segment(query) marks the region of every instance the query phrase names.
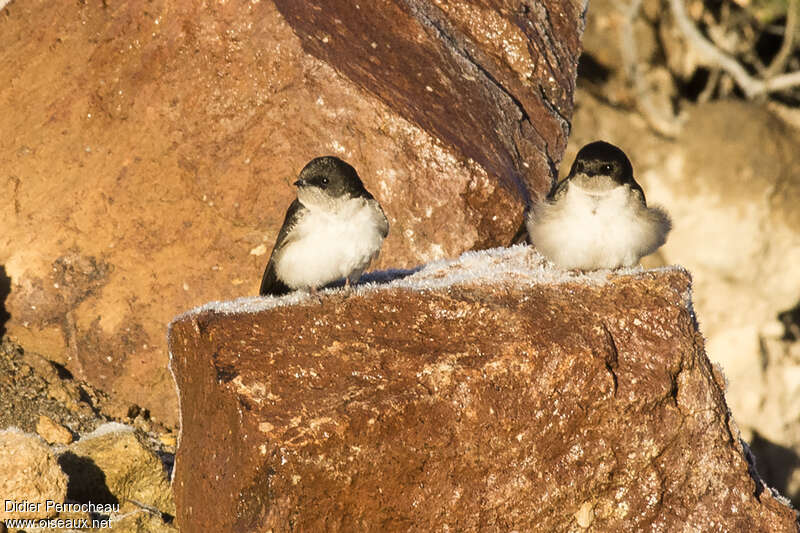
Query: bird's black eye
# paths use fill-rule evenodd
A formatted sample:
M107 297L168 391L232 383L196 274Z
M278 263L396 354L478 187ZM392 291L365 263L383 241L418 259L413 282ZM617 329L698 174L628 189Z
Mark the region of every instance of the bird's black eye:
M323 177L321 180L322 183L324 184L328 184L329 181L327 177Z
M612 172L613 168L614 167L610 164L603 164L601 167L601 171L606 174L608 174Z

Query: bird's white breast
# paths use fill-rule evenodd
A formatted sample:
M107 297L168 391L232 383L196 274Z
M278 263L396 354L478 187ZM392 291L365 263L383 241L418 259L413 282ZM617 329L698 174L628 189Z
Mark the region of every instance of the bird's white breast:
M661 209L645 207L637 194L628 185L615 187L606 191L587 191L572 183L565 195L555 202L544 201L534 206L527 222L528 231L532 242L540 252L562 268L575 268L587 270L635 265L643 256L653 252L665 242L670 226L669 218Z
M349 278L355 282L380 250L383 239L381 229L386 223L385 216L376 201L362 198L351 198L334 202L329 206L312 206L306 209L292 229L292 238L282 250L276 261L276 275L292 289L316 288L342 278Z

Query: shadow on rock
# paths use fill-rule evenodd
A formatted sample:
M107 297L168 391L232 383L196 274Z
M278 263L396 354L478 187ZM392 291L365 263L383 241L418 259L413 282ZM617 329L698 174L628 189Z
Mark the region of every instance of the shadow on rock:
M409 269L391 269L380 271L376 271L364 274L356 285L361 285L370 283L379 284L384 284L407 277L421 270L422 265ZM328 284L323 288L343 288L345 284L345 279L340 279Z
M57 458L59 464L68 477L67 494L67 500L81 503L114 504L119 503L118 499L112 494L106 482L106 475L95 463L92 459L79 456L71 452L65 452Z
M755 466L758 472L766 483L791 499L796 508L800 503L800 494L790 494L789 482L794 471L800 467L800 457L794 450L769 441L755 431L750 446L756 460Z
M10 315L5 307L5 303L10 293L11 287L11 279L7 274L4 266L0 264L0 337L4 336L6 330L5 326L6 322L10 319Z

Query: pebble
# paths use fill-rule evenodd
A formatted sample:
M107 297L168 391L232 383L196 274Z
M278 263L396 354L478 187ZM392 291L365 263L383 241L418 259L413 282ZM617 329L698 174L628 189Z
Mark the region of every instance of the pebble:
M46 415L40 415L36 428L36 432L46 441L51 444L70 444L73 440L72 434L68 429L54 421Z

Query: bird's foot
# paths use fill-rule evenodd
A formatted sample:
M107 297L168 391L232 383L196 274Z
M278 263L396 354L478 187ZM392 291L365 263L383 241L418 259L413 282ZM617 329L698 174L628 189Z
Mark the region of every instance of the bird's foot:
M322 304L323 300L316 287L312 287L308 290L310 290L310 295L314 298L316 299L319 304Z
M345 278L345 282L342 293L345 298L349 298L353 293L353 288L354 284L351 281L349 277Z

